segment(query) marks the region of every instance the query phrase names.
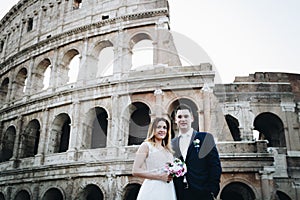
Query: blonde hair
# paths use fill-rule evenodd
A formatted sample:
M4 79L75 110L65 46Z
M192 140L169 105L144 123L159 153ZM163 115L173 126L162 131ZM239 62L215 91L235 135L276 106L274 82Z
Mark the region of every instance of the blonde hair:
M154 119L149 127L148 132L147 139L146 137L145 141L149 142L153 145L155 145L155 133L158 123L161 121L165 122L167 126L167 132L166 137L162 140L162 144L161 145L166 149L172 153L173 153L173 151L171 145L171 129L169 121L167 119L160 117Z

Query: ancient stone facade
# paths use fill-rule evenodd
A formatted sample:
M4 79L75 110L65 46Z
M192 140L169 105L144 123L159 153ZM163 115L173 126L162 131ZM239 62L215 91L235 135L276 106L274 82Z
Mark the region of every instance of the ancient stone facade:
M195 120L193 127L201 131L209 131L214 135L220 153L223 171L221 179L221 189L218 199L228 200L239 199L247 200L300 199L300 140L299 125L300 75L283 73L256 73L246 77L237 77L233 84L214 84L215 72L209 60L198 65L183 66L169 27L169 6L167 0L22 0L11 9L0 22L0 200L48 200L53 199L58 200L87 199L128 200L135 199L142 180L131 175L132 163L138 146L146 136L148 126L152 118L159 116L167 117L172 123L173 137L177 134L173 116L174 107L183 102L190 105L194 109ZM152 54L151 64L134 68L135 46L144 41L150 41ZM104 64L105 52L113 57L108 64ZM187 48L185 54L191 50Z

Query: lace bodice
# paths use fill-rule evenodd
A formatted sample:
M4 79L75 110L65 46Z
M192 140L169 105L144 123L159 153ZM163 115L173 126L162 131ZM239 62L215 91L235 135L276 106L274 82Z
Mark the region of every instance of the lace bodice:
M172 162L173 158L173 157L172 153L167 150L163 148L158 148L152 145L151 143L147 142L147 143L149 150L148 156L146 159L146 169L149 171L163 171L167 162Z

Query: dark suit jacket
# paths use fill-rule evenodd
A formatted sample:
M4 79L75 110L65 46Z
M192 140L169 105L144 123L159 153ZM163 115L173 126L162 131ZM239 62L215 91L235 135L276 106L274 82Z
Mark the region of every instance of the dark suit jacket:
M188 187L200 193L213 193L215 197L218 195L220 188L219 184L222 170L219 156L218 151L215 144L213 136L209 133L203 132L198 132L194 131L189 145L185 162L187 166L187 170L186 177L188 183ZM177 196L178 200L182 199L181 195L183 194L183 176L178 178L174 178L174 182ZM179 137L172 138L172 147L175 152L174 156L182 160L183 158L180 151L179 144ZM194 146L193 140L200 139L200 147L198 148Z

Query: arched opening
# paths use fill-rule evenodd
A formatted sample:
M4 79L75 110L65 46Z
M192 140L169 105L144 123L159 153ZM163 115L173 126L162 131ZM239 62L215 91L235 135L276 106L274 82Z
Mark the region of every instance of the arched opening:
M47 90L45 89L49 88L50 84L51 70L51 66L49 65L45 71L44 73L43 86L43 90Z
M286 147L286 143L285 139L284 128L282 120L276 115L272 113L268 112L264 113L262 113L255 118L254 123L254 129L258 131L259 131L259 139L265 140L264 139L268 140L268 146L271 147Z
M277 199L280 200L292 200L288 195L283 192L279 191L276 191Z
M136 183L131 183L133 184L128 184L125 188L123 193L123 197L122 200L136 200L136 199L138 195L138 193L140 189L141 185Z
M9 78L5 78L2 82L1 84L0 93L0 104L4 104L6 101L6 99L8 92Z
M13 157L14 141L15 143L16 134L16 130L14 126L10 126L6 131L2 140L1 146L0 157L0 162L4 162L9 160L9 159Z
M78 54L74 56L71 60L69 66L68 78L68 82L66 83L73 83L77 81L78 73L79 73L79 69L81 58L82 57Z
M76 49L72 49L68 51L67 51L62 59L62 61L57 69L56 68L57 72L56 73L60 75L57 78L58 85L60 86L64 85L68 83L76 82L77 80L79 68L80 64L81 56L77 50Z
M50 134L50 138L49 142L50 142L49 146L48 153L56 153L65 152L67 151L69 146L70 130L71 119L70 118L67 114L63 113L61 114L60 114L55 118L51 128Z
M220 198L223 200L252 200L256 199L255 196L255 195L251 188L247 185L243 183L239 182L234 182L225 186L220 195Z
M171 127L172 139L178 132L177 124L175 122L175 111L176 107L180 105L181 104L185 104L189 106L192 110L194 118L194 120L192 123L192 127L193 129L198 131L199 129L199 122L198 109L195 103L193 102L189 99L185 98L182 98L177 100L172 103L170 108L169 109L168 113L170 113L171 119Z
M138 145L140 144L146 139L150 122L151 120L150 115L150 111L149 107L145 104L140 102L133 102L130 107L131 110L131 114L129 122L129 134L128 145Z
M0 192L0 200L5 200L5 198L4 194Z
M239 128L239 123L237 119L230 115L225 115L225 118L230 131L232 136L235 142L236 141L241 141L241 136Z
M45 194L43 195L42 200L62 200L64 199L63 196L62 192L58 189L56 188L52 188L48 190L47 190Z
M104 198L103 192L101 190L97 185L91 184L89 185L88 185L79 193L78 198L75 199L82 200L103 200Z
M82 7L82 0L74 0L73 3L73 8L74 10L79 9Z
M51 67L52 69L51 63L49 59L44 59L38 64L35 70L35 73L33 73L33 78L31 92L34 93L39 92L48 88L50 85Z
M18 99L22 97L23 97L25 90L26 90L27 70L26 68L22 68L18 73L16 77L16 79L14 83L14 90L15 88L14 94L16 95L14 95L16 99Z
M25 129L24 133L22 134L21 157L32 157L37 154L38 150L38 146L40 137L40 124L38 120L31 120Z
M80 73L80 77L88 80L104 76L112 75L114 72L113 66L114 60L114 52L113 43L108 40L103 40L96 44L91 53L93 53L88 57L86 63L87 61L88 65L86 65L82 68Z
M108 76L113 74L113 68L114 58L114 54L113 47L112 46L108 46L104 48L103 48L100 53L98 59L97 73L97 77ZM108 44L110 44L109 42Z
M151 40L149 39L143 39L135 44L133 47L132 52L132 66L131 68L132 70L137 69L148 69L153 67L153 45Z
M14 199L15 200L30 200L31 198L29 193L25 190L22 190L18 192Z
M108 116L106 111L105 110L105 109L97 107L96 109L95 107L95 114L93 122L92 136L91 139L91 147L92 149L97 148L102 148L106 147L107 137L107 133L108 119L107 121Z

